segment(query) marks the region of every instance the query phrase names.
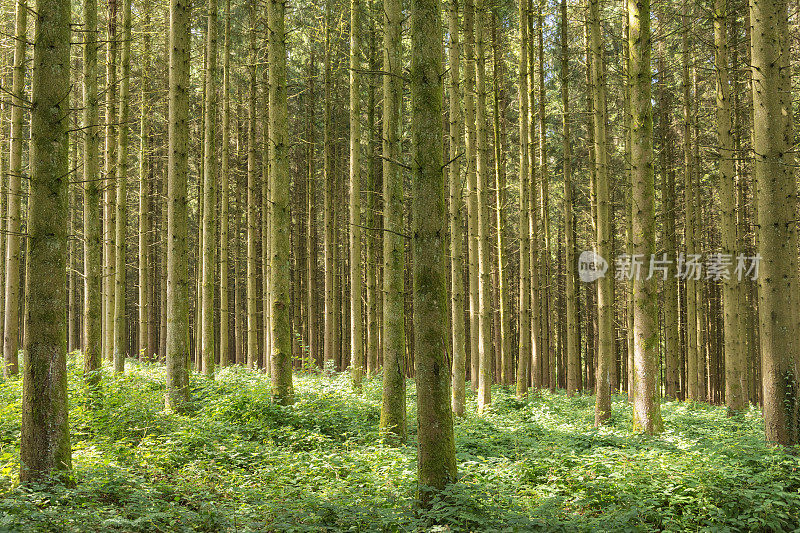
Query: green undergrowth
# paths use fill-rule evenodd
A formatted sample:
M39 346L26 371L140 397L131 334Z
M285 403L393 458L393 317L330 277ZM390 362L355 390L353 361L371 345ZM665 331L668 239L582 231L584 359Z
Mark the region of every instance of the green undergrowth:
M416 419L413 381L409 381L409 443L398 448L382 444L376 431L380 409L380 378L366 380L363 395L352 392L345 374L331 378L315 374L295 375L296 405L286 408L271 404L269 381L264 375L239 368L224 369L214 382L192 376L192 408L182 416L163 412L164 367L129 362L123 377L104 370L100 399L90 403L73 356L70 362L70 418L74 471L74 485L18 486L21 382L17 379L0 382L0 532L89 531L101 532L272 531L789 531L800 528L800 464L795 456L763 445L763 422L755 408L737 419L726 418L724 408L676 402L662 404L666 432L655 438L631 434L631 411L624 396L615 396L611 424L599 430L593 428L594 398L543 392L522 402L498 386L493 391L494 404L484 416L475 415L475 398L468 392L468 418L455 422L459 482L446 491L431 511L423 513L413 505L416 491Z

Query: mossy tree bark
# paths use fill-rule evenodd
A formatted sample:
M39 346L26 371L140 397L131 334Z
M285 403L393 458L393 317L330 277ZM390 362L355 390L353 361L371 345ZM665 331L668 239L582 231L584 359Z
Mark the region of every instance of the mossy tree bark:
M20 258L21 181L22 176L23 126L24 113L26 108L24 92L25 84L27 41L27 0L19 0L16 7L14 61L13 66L11 97L11 124L9 150L8 213L7 231L5 295L4 328L4 377L18 375L18 362L20 318L19 312Z
M629 30L631 107L632 111L631 150L633 213L633 252L649 259L655 252L655 202L652 141L653 124L651 98L650 33L650 0L628 0ZM657 358L658 330L657 289L655 277L634 276L634 407L633 422L635 430L651 434L659 433L663 428L660 410Z
M573 212L574 193L572 181L572 160L569 100L569 50L568 13L566 0L561 0L560 38L561 42L561 64L560 77L562 108L563 162L564 204L563 210L564 216L565 250L566 324L567 334L566 339L567 393L572 396L580 390L581 373L580 358L580 337L578 329L578 291L576 273L575 246L575 220Z
M363 331L362 320L362 277L361 273L362 255L361 230L361 130L360 123L361 107L360 98L361 86L360 82L361 60L361 3L357 0L351 0L350 63L350 192L349 228L350 262L350 368L354 387L360 391L364 372L364 354L362 338Z
M69 470L72 466L68 419L66 356L67 352L66 293L66 277L68 238L68 190L70 173L68 166L68 144L70 76L70 37L71 5L68 0L37 0L35 9L36 17L33 62L31 136L31 170L27 260L31 267L27 269L26 292L29 304L26 308L20 460L20 480L24 483L44 480L57 471Z
M729 255L733 261L738 252L737 243L736 194L733 131L733 119L730 96L728 57L728 0L715 0L714 6L715 66L717 86L716 107L716 115L719 152L719 194L721 221L722 253ZM746 311L740 303L740 292L737 286L741 282L734 276L722 280L723 292L724 347L725 361L725 401L730 415L736 414L744 410L748 403L746 392L746 355L740 318Z
M413 267L415 357L418 421L418 468L419 496L424 507L430 506L435 494L456 481L456 468L449 371L447 356L447 278L445 183L443 169L442 119L443 69L442 29L440 18L440 4L435 0L413 0L411 8L412 40L410 81L412 102L413 190L414 194L412 239Z
M229 304L229 250L228 246L229 230L229 204L230 140L230 31L231 21L230 0L226 0L225 7L225 26L223 56L223 79L222 96L223 100L222 117L222 136L221 159L219 228L220 232L219 249L220 262L219 267L220 291L220 325L219 329L220 341L220 366L225 367L232 363L229 344L229 323L230 319Z
M288 154L289 149L286 62L285 0L270 0L268 14L269 36L268 41L269 81L270 135L269 143L270 157L270 197L272 206L270 290L271 304L271 334L272 350L270 359L274 402L283 405L292 404L294 397L292 378L292 337L290 309L290 241L289 236L291 221L289 210L289 198L290 180Z
M123 372L127 351L125 302L126 298L126 245L127 223L127 193L129 142L130 53L131 43L131 0L123 0L121 71L120 80L120 104L117 158L117 173L115 211L115 230L114 247L115 245L113 336L113 357L115 372Z
M483 411L491 402L493 348L491 340L491 320L492 316L491 293L491 268L490 259L488 199L489 195L488 156L486 124L485 44L486 36L485 25L486 7L484 0L480 0L475 4L476 110L475 117L477 134L476 163L477 186L476 191L477 205L478 313L478 410Z
M84 298L84 376L91 385L97 385L100 377L99 370L101 366L102 330L101 300L102 296L102 239L99 208L100 197L99 176L99 105L97 79L98 75L97 53L100 45L97 24L97 0L85 0L83 5L84 41L83 58L84 78L83 82L84 174L84 281L85 285Z
M612 248L611 191L607 162L606 129L607 116L604 53L604 43L600 22L601 0L590 0L589 7L590 29L589 33L590 51L590 73L591 81L594 137L594 167L596 202L596 233L597 253L605 259L610 261ZM613 278L609 274L597 280L597 303L599 338L596 377L595 425L599 426L609 419L611 415L612 372L615 361L615 347Z
M141 106L140 115L139 191L138 273L138 334L138 344L139 356L148 360L153 357L154 352L149 345L151 332L152 302L150 296L152 288L150 281L150 242L152 178L150 174L150 128L149 113L152 111L149 104L149 72L151 67L150 56L150 1L145 0L142 13L144 30L142 38Z
M467 191L467 219L469 310L470 360L470 373L471 387L475 392L478 388L479 364L479 281L478 258L478 217L476 157L475 58L474 26L475 0L465 0L464 14L465 54L465 84L464 88L466 179Z
M404 301L403 180L399 167L400 147L399 131L402 90L402 62L401 39L402 9L400 0L384 0L384 82L383 115L384 247L383 254L384 268L383 345L384 363L383 388L380 427L382 432L394 435L397 440L404 441L406 437L405 348Z
M204 160L202 229L203 233L201 258L202 266L201 350L203 375L213 378L216 356L214 313L216 241L216 163L216 116L217 98L216 81L217 59L217 0L209 0L207 4L207 28L206 51L204 134Z
M796 218L797 193L793 167L795 158L791 150L793 136L791 114L785 111L791 108L787 2L783 0L752 0L750 4L753 106L754 112L754 175L757 186L756 202L759 231L758 252L761 257L759 276L759 310L765 428L766 440L771 443L789 445L798 444L798 360L800 350L796 341L798 304L796 300L798 280Z
M519 158L519 236L520 242L519 261L520 265L519 278L519 348L516 378L516 395L521 398L527 394L529 380L530 366L532 361L531 310L531 262L530 249L531 245L529 197L531 180L529 162L529 118L528 61L529 34L528 29L528 0L518 0L520 45L519 56Z
M188 225L187 200L188 150L188 98L190 55L190 0L170 0L170 41L169 84L167 218L167 311L166 350L167 384L166 406L168 410L182 411L189 398L189 362L188 261L187 239Z
M448 88L449 110L449 157L450 161L448 169L449 196L451 295L452 346L452 368L451 372L452 390L451 408L456 416L465 416L466 336L464 315L463 244L463 204L460 155L462 134L464 125L460 91L460 74L461 68L459 34L459 9L458 0L451 0L448 4L448 35L449 83Z

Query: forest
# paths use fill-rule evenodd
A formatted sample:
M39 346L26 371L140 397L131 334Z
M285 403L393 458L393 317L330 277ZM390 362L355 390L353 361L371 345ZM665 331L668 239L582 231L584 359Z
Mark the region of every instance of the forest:
M796 121L800 121L800 9L783 0L385 0L0 0L0 532L637 531L800 531L800 263Z

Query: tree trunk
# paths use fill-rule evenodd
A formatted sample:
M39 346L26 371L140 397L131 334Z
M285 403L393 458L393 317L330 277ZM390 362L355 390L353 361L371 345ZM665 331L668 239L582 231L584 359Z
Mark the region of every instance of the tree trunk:
M168 149L167 233L168 237L167 262L167 288L166 347L167 387L166 406L168 410L182 411L189 399L189 364L190 352L188 342L189 317L188 306L188 261L187 240L188 224L187 201L188 147L188 99L190 48L190 5L187 0L170 0L170 51Z
M611 186L608 173L606 137L606 126L607 118L604 57L604 43L600 22L601 0L590 0L590 20L591 80L593 119L595 193L597 205L596 210L596 232L597 253L607 261L611 261L612 241L611 199L610 194ZM597 304L599 339L597 356L595 425L600 426L610 418L611 412L612 373L615 362L614 300L612 275L607 274L597 280Z
M99 208L100 197L99 176L99 112L97 79L98 75L97 52L99 45L99 34L97 28L97 0L85 0L83 7L84 37L84 54L83 58L84 76L83 84L84 172L84 280L85 284L84 299L84 377L91 386L95 386L99 383L101 363L102 333L101 299L102 295L102 239Z
M631 152L633 211L633 252L649 259L655 252L655 199L653 175L651 83L650 50L651 46L650 29L650 0L628 0L629 27L631 107L632 111ZM659 433L663 428L660 410L657 357L658 318L656 278L645 279L641 276L634 275L634 408L633 415L634 429L649 434Z
M23 483L43 481L55 471L71 469L71 451L68 421L66 347L66 285L68 210L68 124L70 81L70 2L66 0L37 0L36 5L32 92L30 210L29 216L27 261L32 267L27 269L26 294L29 304L26 308L24 357L23 398L20 457L20 479Z
M258 285L257 258L258 228L256 224L257 212L257 203L256 140L256 126L257 122L256 109L257 88L256 75L256 31L255 26L256 20L255 7L250 6L250 22L249 79L247 140L247 197L246 220L247 230L246 265L246 303L247 307L246 346L247 367L253 369L258 367L259 352L258 333Z
M129 133L130 57L131 25L131 0L123 0L122 43L121 65L119 131L118 137L116 198L115 207L115 225L114 310L113 335L114 343L113 358L115 372L123 372L126 355L126 316L125 311L126 289L126 244L127 222L127 194Z
M448 97L449 103L449 164L448 168L449 194L451 292L452 348L452 367L451 372L452 388L451 409L456 416L463 417L465 412L466 342L464 313L463 244L463 205L460 156L462 132L464 126L460 90L460 78L461 62L460 57L458 0L451 0L448 5L449 71Z
M4 331L4 377L17 375L19 370L18 365L20 314L19 296L20 286L20 245L21 193L23 138L23 120L26 107L25 88L27 36L27 0L18 0L16 8L15 39L11 103L11 122L9 156L8 207L5 292Z
M413 0L411 8L412 35L411 72L414 201L413 206L413 268L415 353L418 423L419 427L418 470L419 494L423 507L432 505L435 494L456 481L456 467L449 370L446 351L447 341L446 223L445 186L443 167L442 122L442 86L443 70L442 29L440 19L440 4L435 0Z
M349 237L350 243L350 362L352 379L355 389L360 390L364 372L364 355L362 339L362 292L361 257L362 253L361 236L361 137L360 118L361 113L360 96L361 44L361 6L359 0L351 0L350 61L350 189Z
M117 74L117 0L108 0L108 19L106 63L106 120L105 152L104 214L103 218L104 230L103 240L104 252L104 270L103 280L104 284L103 317L103 352L105 360L114 362L114 318L116 279L115 273L116 261L115 241L116 237L116 195L118 170L117 166L117 129L118 125L117 102L118 83Z
M209 0L207 7L207 25L205 87L204 138L204 160L202 229L203 233L201 258L202 264L201 327L200 338L203 367L203 374L208 377L213 377L216 357L215 350L214 303L215 290L216 228L215 212L216 208L216 115L217 100L216 95L217 44L217 0Z
M271 352L273 399L277 404L286 405L293 403L292 364L291 348L292 340L290 309L290 249L289 234L291 223L289 208L289 192L290 180L288 154L289 145L286 70L285 4L282 0L270 0L268 13L269 29L268 58L269 62L270 156L271 203L273 220L271 226L271 315L271 334L272 348Z
M737 246L736 190L734 161L733 126L728 75L728 0L714 0L715 67L717 78L717 127L719 150L719 193L721 220L722 254L729 256L732 261L738 252ZM740 303L739 280L732 276L727 279L722 279L723 293L725 376L725 399L729 414L733 415L744 410L748 403L742 375L746 375L746 358L739 316L747 312Z
M384 0L384 73L383 124L384 248L383 252L384 270L384 317L383 346L384 364L383 389L380 428L383 433L391 434L402 443L406 438L406 403L404 366L405 356L404 297L403 182L399 167L400 147L399 131L402 84L400 77L402 70L401 28L402 20L401 2L397 0Z
M477 202L478 312L478 352L479 357L478 380L478 411L483 411L491 402L491 397L493 349L491 341L491 276L488 203L489 198L488 153L486 134L485 42L485 18L487 11L483 0L479 0L475 7L475 25L476 43L475 47L476 65L476 111L477 151L476 164L477 186L476 192Z
M797 267L796 200L797 195L794 174L795 157L790 150L793 138L791 114L785 112L792 107L790 85L787 2L783 0L753 0L750 5L754 125L754 174L757 185L758 252L761 257L759 277L759 310L765 428L766 440L771 443L789 445L798 444L798 366L799 352L796 337L798 323L797 310Z
M528 0L518 0L520 44L519 55L519 194L519 234L520 244L519 261L520 265L519 276L519 344L516 379L516 396L522 398L527 395L530 367L532 360L531 314L531 265L530 261L531 237L530 229L531 213L529 206L531 175L530 177L528 136L529 130L528 53L529 40L528 29Z
M479 370L479 287L478 252L478 216L476 160L475 57L474 28L475 0L465 0L464 17L465 49L465 80L464 97L465 115L466 179L468 195L467 206L467 223L469 304L470 360L470 378L472 391L477 391Z
M566 0L561 0L561 66L560 77L562 106L563 164L565 252L566 326L567 332L566 339L567 395L573 395L580 391L580 338L578 330L578 289L576 284L575 237L573 206L573 193L571 160L572 156L571 151L568 78L569 74L568 24Z
M219 266L220 284L220 326L219 331L220 339L219 350L220 367L225 367L232 363L229 344L229 323L230 319L229 304L229 250L228 246L229 232L229 217L230 129L230 30L231 21L230 0L226 0L225 7L225 25L223 57L223 79L222 96L223 100L222 121L221 173L220 180L220 240L220 262Z

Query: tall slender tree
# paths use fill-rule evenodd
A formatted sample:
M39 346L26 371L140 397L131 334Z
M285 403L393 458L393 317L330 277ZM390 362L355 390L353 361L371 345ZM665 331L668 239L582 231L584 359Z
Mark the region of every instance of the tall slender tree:
M167 243L167 282L166 353L167 383L166 406L168 410L181 411L189 400L189 334L188 261L187 239L188 225L187 199L188 151L188 99L190 52L190 0L170 0L169 111L168 124Z
M520 45L519 60L519 158L519 213L519 234L520 242L519 261L520 265L519 278L519 348L516 379L516 395L523 398L527 393L529 378L529 371L532 360L531 311L530 215L529 202L531 180L529 162L529 127L528 48L529 44L528 21L528 0L518 0Z
M722 253L728 255L733 260L737 253L736 189L734 160L733 121L730 94L728 55L728 0L714 0L715 68L717 85L716 108L717 130L719 149L719 193L721 220ZM746 384L746 355L738 316L746 312L740 304L740 292L737 288L738 281L734 276L722 280L723 292L724 345L725 363L725 399L729 414L739 413L747 407Z
M139 330L138 343L139 355L149 360L153 355L150 345L152 307L155 302L151 298L150 270L151 266L150 242L152 179L150 172L150 127L149 114L151 110L149 103L149 72L151 67L150 48L150 0L145 0L143 7L143 18L142 54L140 130L139 181L139 225L138 248L138 289L139 299L138 314Z
M120 80L120 104L117 161L117 170L115 213L116 223L115 228L114 307L113 338L114 342L113 354L115 372L123 372L127 351L125 302L126 298L126 244L127 222L127 193L129 142L129 120L131 25L131 0L123 0L121 71Z
M457 416L464 416L465 410L466 340L464 313L463 244L463 206L460 150L463 127L463 114L461 105L460 84L461 63L459 37L459 7L458 0L451 0L448 5L448 38L449 82L448 89L449 111L449 165L448 170L449 192L450 252L451 286L452 357L451 379L452 383L452 411Z
M270 196L273 218L271 226L271 313L271 334L272 350L270 355L273 396L276 403L287 405L293 403L292 364L292 338L290 310L290 250L289 235L291 220L289 209L289 193L290 179L288 153L289 149L286 62L285 0L270 0L268 14L269 35L268 42L270 130Z
M359 0L351 0L350 59L350 213L349 221L350 257L350 366L354 386L360 390L364 372L364 355L362 339L362 290L361 257L362 253L361 232L361 130L360 126L361 114L360 96L361 88L360 80L361 60L361 5Z
M84 374L91 383L96 384L100 376L102 340L101 292L102 288L102 238L99 211L100 194L99 179L99 105L97 81L98 74L97 53L100 45L97 24L97 0L85 0L83 5L84 39L83 59L84 77L83 83L84 175L84 284Z
M798 280L796 219L797 195L793 166L795 158L791 150L793 134L791 114L785 111L791 107L788 6L786 0L754 0L750 3L752 78L754 121L753 125L754 175L757 186L756 203L759 232L757 253L761 256L759 276L759 311L762 364L763 396L766 441L789 446L798 443L798 346L796 339L798 320Z
M651 81L650 50L651 46L650 25L650 0L628 0L630 63L630 82L632 115L631 150L633 213L633 252L641 257L650 258L655 252L655 197L653 175ZM660 432L663 428L660 409L656 352L658 331L657 289L655 277L634 276L634 408L633 421L635 430L651 434Z
M442 31L439 2L435 0L413 0L411 8L412 36L411 67L412 124L414 205L412 248L413 252L415 359L417 378L417 407L419 419L418 475L421 502L426 506L432 505L435 493L456 480L455 451L447 354L446 231L445 183L443 169L442 121L443 67Z
M612 247L611 201L606 140L606 129L607 115L604 52L604 42L600 22L601 0L589 0L590 33L589 38L591 51L590 66L594 135L594 168L596 200L596 233L597 253L606 260L610 258ZM609 275L598 279L597 300L599 339L596 378L596 393L595 424L599 426L609 419L611 415L612 368L615 363L614 299L612 279Z
M71 469L71 453L68 418L66 355L66 285L69 169L68 164L68 144L70 76L70 35L71 5L68 0L36 0L32 87L30 212L28 228L29 247L26 259L33 267L27 269L26 290L28 301L25 318L23 396L20 456L20 478L22 482L35 482L44 480L54 472Z
M380 427L383 432L394 435L397 440L404 441L407 433L406 424L405 365L404 288L403 197L403 180L399 165L400 149L399 129L402 92L402 61L401 38L402 10L400 0L384 0L384 58L383 141L384 248L383 252L384 274L383 337L384 373Z
M204 130L204 159L202 228L203 232L202 247L202 293L201 342L203 374L213 378L216 353L214 318L215 274L214 270L216 255L216 164L216 118L217 96L216 80L217 60L217 0L209 0L207 4L207 21Z
M489 193L488 170L488 155L486 125L485 42L486 38L485 23L486 9L485 0L478 0L475 7L476 105L475 115L477 138L476 150L477 200L477 227L478 309L478 348L479 356L478 379L478 409L482 412L491 402L492 364L493 353L491 339L491 279L488 202Z
M574 217L573 210L574 194L572 180L572 162L569 99L569 42L567 0L561 0L561 59L561 68L560 75L562 111L564 206L564 215L566 290L566 326L567 330L566 347L567 393L571 395L580 390L580 340L578 328L578 291L576 274Z
M229 227L229 214L230 134L230 43L231 15L230 0L225 0L225 9L223 57L223 79L222 96L223 100L222 117L222 136L221 159L219 227L220 231L219 248L220 305L219 350L220 366L224 367L232 363L229 344L229 324L230 320L229 303L229 249L228 245Z
M6 264L4 327L4 377L12 376L18 374L19 328L20 239L22 162L24 113L26 108L24 92L25 84L27 41L27 14L28 8L26 0L18 0L16 7L14 57L12 81L11 116L11 124L9 148L8 215L7 229Z

